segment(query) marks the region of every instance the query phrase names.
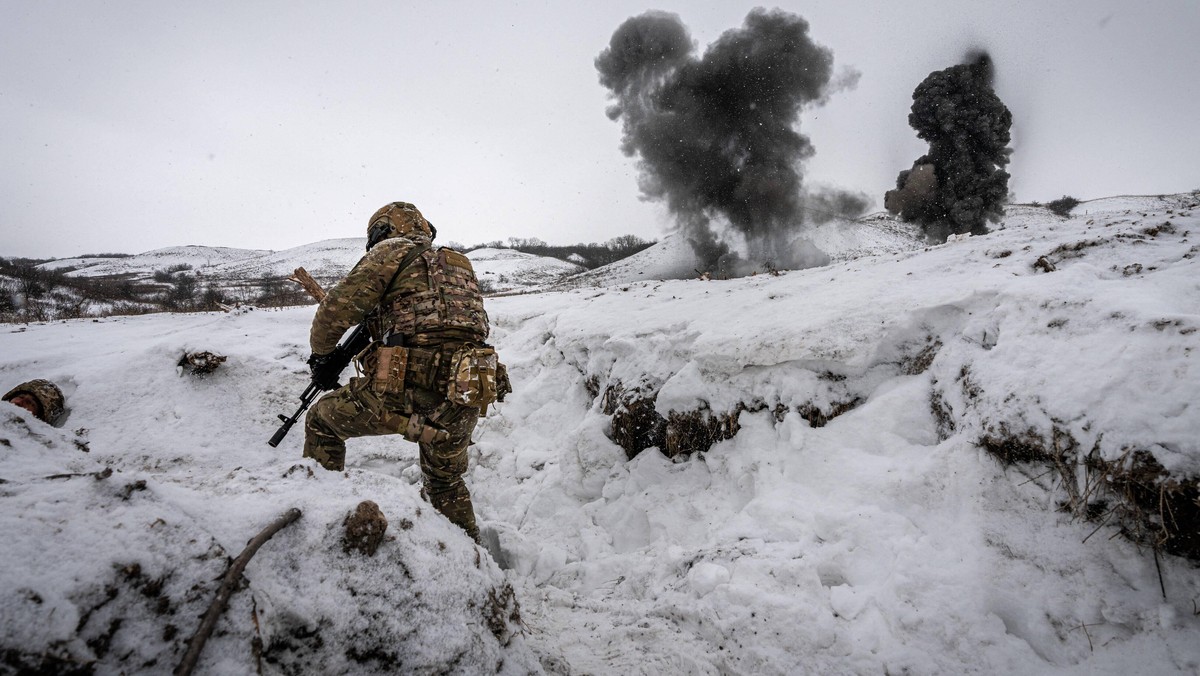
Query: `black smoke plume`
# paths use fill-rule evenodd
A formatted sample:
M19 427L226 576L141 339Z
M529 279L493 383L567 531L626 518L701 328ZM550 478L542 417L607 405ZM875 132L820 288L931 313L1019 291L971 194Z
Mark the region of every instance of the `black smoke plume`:
M697 59L689 32L675 14L653 11L628 19L614 32L609 46L595 60L601 83L611 91L615 102L608 110L609 118L623 121L623 153L638 157L639 188L648 199L664 200L708 271L735 274L748 273L748 264L729 265L733 254L726 233L727 226L743 236L751 260L780 267L803 267L823 261L811 248L791 243L805 219L801 164L815 153L809 139L795 130L801 108L807 104L821 104L839 85L831 82L832 52L810 40L807 21L785 12L754 9L741 28L725 32ZM866 209L851 199L829 198L824 206Z
M896 189L885 195L885 207L906 221L919 223L932 241L943 242L951 234L983 234L988 231L987 222L998 220L1007 196L1009 174L1002 168L1009 162L1011 113L993 91L994 71L992 61L986 53L977 52L968 56L967 63L931 73L914 91L909 123L930 146L928 153L915 161L911 169L900 172Z

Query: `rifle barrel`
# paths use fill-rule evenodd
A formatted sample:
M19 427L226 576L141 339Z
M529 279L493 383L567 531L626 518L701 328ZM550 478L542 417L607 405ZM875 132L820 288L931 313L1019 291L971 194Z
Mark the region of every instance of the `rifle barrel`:
M301 404L291 417L287 417L281 414L278 417L283 423L268 442L271 447L277 447L278 445L289 432L291 428L299 419L299 418L311 404L320 390L315 383L310 383L301 396Z

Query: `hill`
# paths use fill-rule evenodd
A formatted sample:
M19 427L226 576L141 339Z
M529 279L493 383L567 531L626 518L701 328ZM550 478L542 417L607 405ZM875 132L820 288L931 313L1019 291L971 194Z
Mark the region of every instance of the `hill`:
M287 278L297 267L304 267L313 277L326 283L331 283L343 277L364 254L366 238L340 238L320 241L276 252L265 252L259 255L222 263L204 271L207 276L230 282L243 282L259 278Z
M40 269L60 271L71 277L113 277L147 279L164 270L185 271L210 281L243 284L264 278L287 278L297 267L303 267L318 280L331 282L341 278L362 256L365 249L365 238L343 238L325 240L280 251L250 250L201 246L170 247L122 258L80 258L53 260L39 265ZM478 248L468 252L481 279L487 279L496 290L537 287L585 269L577 264L509 249Z
M0 627L0 659L25 665L48 655L103 672L165 670L175 663L225 564L266 522L293 505L305 516L262 548L200 665L202 674L262 671L508 673L922 673L1175 674L1200 669L1197 492L1200 476L1197 357L1200 198L1184 195L1093 200L1063 219L1035 206L1015 208L996 232L942 245L857 254L811 269L727 280L634 281L488 299L495 343L516 388L476 429L467 478L482 526L500 535L496 563L420 500L416 447L387 437L353 440L345 473L328 473L301 457L299 428L276 450L264 444L306 383L307 331L312 309L111 318L34 324L0 333L0 370L7 383L42 376L63 384L72 413L62 430L45 426L14 407L0 410ZM363 498L380 503L392 537L374 558L342 552L340 522ZM212 350L229 358L216 372L198 379L175 366L185 351Z
M874 214L857 220L837 219L807 229L802 240L797 240L793 246L815 246L831 263L865 256L909 250L925 246L918 230L887 214ZM594 270L563 278L555 287L560 290L592 286L605 286L650 280L687 279L699 277L699 262L687 240L681 233L672 232L651 247L626 258Z
M565 277L581 272L585 269L582 265L544 256L539 256L510 249L485 248L470 250L467 255L471 261L480 282L489 293L506 292L517 290L531 291L560 280Z
M185 266L189 269L200 270L231 262L264 255L267 251L193 245L154 250L128 257L116 258L84 258L62 259L43 263L39 267L50 270L67 270L66 275L77 277L150 277L155 271Z

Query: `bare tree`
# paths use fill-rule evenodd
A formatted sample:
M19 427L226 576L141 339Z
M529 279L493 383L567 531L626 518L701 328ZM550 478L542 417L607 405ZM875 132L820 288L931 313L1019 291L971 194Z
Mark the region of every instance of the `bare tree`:
M9 273L17 280L19 293L26 299L39 298L49 291L46 277L33 261L25 260L16 260L9 269Z

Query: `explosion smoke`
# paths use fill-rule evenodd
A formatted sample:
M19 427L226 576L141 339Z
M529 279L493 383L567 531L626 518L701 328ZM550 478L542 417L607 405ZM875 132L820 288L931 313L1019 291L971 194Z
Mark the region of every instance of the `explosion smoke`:
M677 15L653 11L628 19L614 32L609 45L595 60L601 83L611 91L615 102L607 111L609 118L623 120L623 153L639 157L639 187L647 198L664 200L707 270L714 271L732 256L721 226L726 224L744 237L751 258L780 267L804 267L815 263L811 246L797 248L790 243L805 219L801 164L815 153L810 141L794 128L802 106L822 103L839 85L831 84L832 52L809 39L807 21L785 12L754 9L740 29L727 31L698 59L693 56L694 43ZM823 205L865 209L862 199L829 197Z
M951 234L967 233L982 234L988 231L986 223L999 219L1006 198L1009 174L1001 168L1009 162L1011 114L992 89L994 71L990 57L984 52L969 54L967 63L931 73L915 90L909 122L921 138L931 143L929 153L914 162L912 169L899 172L896 189L885 195L885 207L905 220L920 223L930 240L942 242Z

